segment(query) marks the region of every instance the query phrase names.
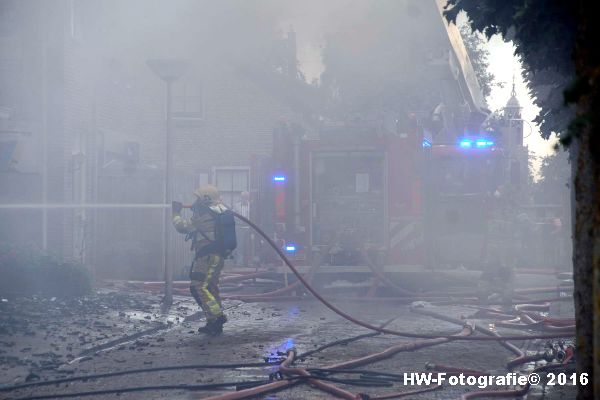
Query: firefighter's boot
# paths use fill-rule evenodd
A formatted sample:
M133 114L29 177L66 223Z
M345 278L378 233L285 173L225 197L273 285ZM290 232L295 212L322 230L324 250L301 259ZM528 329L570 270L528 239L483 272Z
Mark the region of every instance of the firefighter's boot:
M207 334L211 336L217 336L223 333L223 326L227 321L226 315L220 315L215 319L208 321L206 325L198 329L198 332L201 333Z

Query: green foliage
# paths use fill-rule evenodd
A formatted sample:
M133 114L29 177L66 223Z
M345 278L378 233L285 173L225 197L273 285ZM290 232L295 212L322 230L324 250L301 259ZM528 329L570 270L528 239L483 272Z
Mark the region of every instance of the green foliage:
M569 198L569 189L568 184L570 180L571 171L568 158L568 154L564 151L560 150L553 154L542 158L540 170L540 180L535 183L534 190L534 196L536 203L543 204L562 202L567 202Z
M21 247L6 243L0 243L0 294L5 295L27 295L36 294L59 297L66 296L79 296L87 294L91 291L91 278L87 269L81 264L73 262L67 262L32 247Z
M535 122L539 124L543 137L548 138L553 132L562 137L566 137L568 125L574 114L573 109L565 106L564 92L575 74L572 58L574 42L576 31L574 2L538 0L449 0L445 14L448 20L455 21L459 12L465 11L470 19L470 25L472 29L482 32L488 37L499 34L507 40L512 40L516 46L515 54L522 60L526 82L535 102L542 110Z
M486 40L480 32L475 32L466 26L460 26L460 33L466 48L470 60L485 98L490 95L493 86L498 85L494 83L495 77L489 70L489 52L485 46L486 44Z

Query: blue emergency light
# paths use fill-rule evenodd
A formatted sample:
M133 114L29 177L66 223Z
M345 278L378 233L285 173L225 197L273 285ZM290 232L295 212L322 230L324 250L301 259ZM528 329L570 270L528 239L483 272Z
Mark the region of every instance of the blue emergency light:
M295 244L287 244L285 247L286 252L291 253L295 253L297 249Z
M474 141L470 139L461 139L459 143L459 146L463 148L471 148L474 146L480 149L484 148L488 148L494 146L494 142L488 139L478 139Z
M273 178L273 182L278 183L282 183L286 182L287 179L285 175L281 175L279 174L277 175L273 175L272 180Z
M483 148L493 146L494 144L494 142L489 140L477 140L476 142L476 146L479 148Z

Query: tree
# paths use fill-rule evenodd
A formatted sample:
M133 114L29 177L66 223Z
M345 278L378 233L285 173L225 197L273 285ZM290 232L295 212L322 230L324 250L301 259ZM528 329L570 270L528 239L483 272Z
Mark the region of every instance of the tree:
M571 177L568 157L568 153L560 150L555 153L542 158L540 170L540 179L534 184L534 196L537 204L547 204L551 202L560 203L568 196L570 176Z
M600 398L600 170L600 48L594 41L599 36L600 26L595 20L599 6L596 2L580 0L448 0L445 16L454 22L459 12L465 11L470 19L470 27L489 36L500 34L505 38L513 41L516 47L515 53L521 58L525 72L525 78L537 104L542 110L537 120L545 138L554 132L558 134L564 146L568 146L572 163L572 175L574 204L573 251L574 278L575 284L574 295L577 331L577 372L590 374L590 384L578 387L578 400Z
M486 41L482 34L477 32L473 32L468 26L464 25L460 27L460 33L466 48L467 52L483 94L486 98L489 96L494 85L495 76L489 71L489 52L485 46L486 45Z

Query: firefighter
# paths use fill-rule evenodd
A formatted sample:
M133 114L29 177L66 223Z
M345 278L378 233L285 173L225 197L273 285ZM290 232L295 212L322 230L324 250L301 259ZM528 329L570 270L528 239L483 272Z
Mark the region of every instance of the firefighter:
M188 235L186 239L192 239L192 250L195 254L190 273L190 290L192 295L204 312L207 320L206 325L199 328L198 332L215 336L223 333L223 326L227 319L224 313L219 292L219 278L224 265L224 256L217 251L212 250L209 245L215 242L215 214L224 213L227 209L221 202L218 190L214 185L203 185L194 192L196 200L192 207L193 214L190 219L185 219L181 216L182 202L172 202L172 209L173 225L178 232Z
M500 203L495 216L487 222L487 230L486 235L487 239L486 252L481 275L478 284L480 300L484 303L499 302L507 306L512 303L515 274L514 267L515 269L518 252L515 222L506 217L507 209L502 206L506 203ZM501 201L505 199L502 194L495 194L494 196ZM498 190L496 192L503 193Z
M514 269L507 265L490 263L486 263L480 276L478 283L478 296L480 301L484 304L498 303L507 306L511 306L513 297L515 274Z

